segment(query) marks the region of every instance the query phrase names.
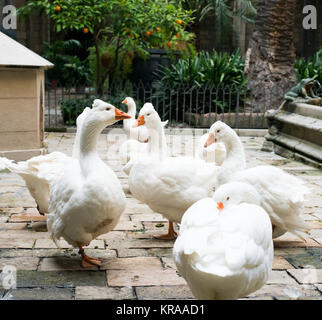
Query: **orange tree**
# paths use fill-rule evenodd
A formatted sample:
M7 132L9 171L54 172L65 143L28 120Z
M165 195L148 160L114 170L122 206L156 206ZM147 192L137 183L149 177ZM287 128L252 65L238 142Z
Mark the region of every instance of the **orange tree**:
M102 94L105 81L107 77L113 78L118 61L118 53L122 47L130 46L143 48L150 47L163 47L167 49L174 49L182 47L182 42L192 40L191 35L185 29L192 21L192 11L183 9L176 1L170 0L58 0L31 0L23 7L18 10L18 15L25 16L37 10L45 12L54 22L56 27L57 32L69 31L74 30L83 32L91 35L95 46L96 62L96 89L99 94ZM100 62L102 53L99 49L101 44L113 44L116 48L112 67L107 70L102 70L102 66Z

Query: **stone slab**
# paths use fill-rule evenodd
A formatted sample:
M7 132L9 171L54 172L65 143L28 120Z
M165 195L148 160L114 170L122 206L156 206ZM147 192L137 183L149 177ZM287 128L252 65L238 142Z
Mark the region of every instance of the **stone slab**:
M118 231L137 230L139 230L143 229L143 226L141 222L137 221L119 221L119 222L115 227L113 230Z
M25 288L19 288L14 290L10 290L10 293L11 299L16 300L73 300L73 293L72 289L51 287L52 288L31 288L33 289Z
M320 269L292 269L287 271L300 283L303 284L318 284L316 283L322 284L322 270Z
M53 287L53 286L66 288L80 286L106 286L106 276L105 272L101 271L17 271L17 287L26 287L30 288L35 287Z
M32 214L24 213L20 213L18 214L14 214L10 217L9 222L24 222L41 221L46 221L46 216L43 216L39 214Z
M248 296L249 297L271 296L278 299L282 298L286 298L292 300L301 298L306 297L320 297L319 291L312 285L303 285L295 284L297 285L277 284L266 284L260 289L256 291Z
M295 285L298 283L285 271L280 271L272 270L269 275L269 279L267 280L267 284L282 284L291 285Z
M80 286L75 288L75 299L78 300L131 300L135 298L132 288L126 287L115 288L109 287L84 286Z
M56 244L50 239L38 239L37 241L36 239L35 247L36 249L41 248L57 248ZM103 249L105 248L105 245L103 240L92 240L89 246L84 247L84 248ZM66 248L74 248L64 240L58 240L58 242L61 248L65 249Z
M279 270L290 269L294 267L283 257L281 256L274 256L273 265L272 269L275 270Z
M0 270L1 270L6 266L13 266L18 270L36 270L38 266L39 262L39 258L35 257L14 257L12 258L1 258L0 261Z
M7 248L21 248L25 249L26 248L28 249L32 249L34 245L35 240L31 240L9 239L0 239L0 249Z
M299 269L307 268L305 269L315 268L322 269L322 258L321 260L322 255L318 254L314 254L308 251L304 252L306 253L292 255L292 254L285 256L285 259L291 263L295 268L301 268ZM290 268L286 268L284 269L288 269Z
M98 270L98 267L95 266L91 267L85 269L81 267L81 259L80 255L75 257L61 257L43 258L41 262L38 270L41 271L66 271L83 270L81 271L87 270L85 271L92 270Z
M155 286L139 287L135 287L136 294L139 300L164 300L171 299L175 300L178 299L182 300L183 299L187 299L192 300L190 299L195 299L188 285L179 285L175 286L169 285L167 286Z
M164 269L159 259L152 257L137 257L135 258L121 258L113 260L106 266L107 270L107 281L109 286L143 286L166 285L170 283L174 285L181 285L186 283L183 278L178 276L175 270L168 268Z

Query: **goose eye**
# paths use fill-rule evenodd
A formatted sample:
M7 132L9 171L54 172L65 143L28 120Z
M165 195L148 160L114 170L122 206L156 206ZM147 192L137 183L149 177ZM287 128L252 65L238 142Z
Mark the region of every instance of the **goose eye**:
M221 131L219 130L215 131L218 133Z
M112 109L109 107L108 107L104 110L109 111Z
M145 114L148 116L150 116L150 113Z
M226 199L227 201L231 199L230 198L229 195Z

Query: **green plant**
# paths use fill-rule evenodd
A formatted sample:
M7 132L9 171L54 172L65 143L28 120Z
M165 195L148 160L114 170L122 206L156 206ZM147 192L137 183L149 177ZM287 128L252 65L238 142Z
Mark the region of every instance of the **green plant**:
M71 99L63 99L59 100L60 107L62 112L63 118L64 123L68 125L74 125L76 124L76 120L79 114L81 114L84 108L89 107L91 108L93 102L93 98L89 96L85 96L84 98L69 100Z
M244 59L238 51L232 54L214 52L200 52L196 57L185 59L180 59L169 67L162 67L156 73L159 78L153 85L155 90L154 98L160 98L166 94L169 97L167 102L166 115L170 120L180 118L182 121L182 110L177 110L171 106L171 101L179 101L178 105L186 111L202 113L210 112L214 110L219 113L234 110L237 104L237 100L241 102L247 83L247 79L244 74ZM203 102L201 104L200 95Z
M111 104L124 111L127 111L123 104L121 104L125 97L132 95L132 88L131 84L127 82L123 88L119 87L114 90L113 95L107 94L109 95L100 96L88 94L84 95L84 97L76 99L68 99L64 98L59 100L60 107L63 116L63 120L66 125L76 125L76 120L79 114L81 114L83 110L87 107L92 108L92 104L94 99L102 99L103 101L107 101Z
M109 83L107 75L109 74L111 68L114 68L114 72L113 81L114 85L120 85L120 83L126 79L128 75L132 72L132 64L134 57L139 57L144 59L148 57L148 52L138 46L134 46L130 44L126 46L121 48L118 53L117 65L115 67L114 63L117 49L115 45L108 45L100 44L99 49L101 60L99 61L100 67L103 73L102 81L104 80L103 86L104 90L108 90ZM89 47L89 54L88 58L91 70L95 71L92 73L91 82L95 85L96 74L97 66L97 61L96 56L95 47Z
M316 77L316 79L321 85L322 83L322 46L314 55L313 57L309 58L308 59L304 58L297 57L295 61L295 70L299 81L302 79L307 78L311 78Z
M229 0L176 0L183 8L192 10L194 19L194 20L190 30L196 34L196 46L199 51L200 47L200 23L207 17L212 17L216 27L216 38L220 40L220 43L227 35L227 29L229 29L231 25L231 19L233 16L237 16L250 23L253 23L256 13L255 0L237 0L233 1Z
M173 47L181 40L178 38L173 39L174 34L180 33L183 39L187 32L185 28L193 20L191 17L192 11L184 9L173 0L58 0L31 0L24 6L18 10L18 14L23 15L28 15L37 10L44 11L52 20L55 24L57 32L68 30L78 30L90 35L93 41L95 49L96 61L96 88L98 94L102 94L106 78L109 77L109 83L113 82L115 75L121 48L133 44L142 48L149 47L149 44L163 46ZM100 61L102 53L100 49L102 44L107 46L111 45L116 47L113 64L106 70L102 70Z
M44 42L44 49L43 56L54 64L54 67L46 72L46 76L49 81L58 81L58 84L62 86L81 85L85 85L89 83L90 74L91 72L89 68L87 60L81 61L75 54L80 47L81 49L81 43L77 40L72 39L65 41L56 41L55 43L51 44Z
M216 15L216 19L220 20L234 16L238 16L245 20L249 22L253 22L253 18L254 18L256 14L255 1L253 0L237 0L237 6L233 6L236 4L228 0L192 0L193 1L202 2L201 17L201 21L206 16L212 14ZM190 2L191 0L185 0Z
M244 75L244 59L238 50L234 54L223 53L219 53L215 51L207 52L202 51L196 56L192 58L180 59L169 67L163 67L156 72L160 80L155 83L156 87L169 86L176 88L183 86L193 89L207 85L214 86L220 86L224 87L228 86L245 87L247 80Z

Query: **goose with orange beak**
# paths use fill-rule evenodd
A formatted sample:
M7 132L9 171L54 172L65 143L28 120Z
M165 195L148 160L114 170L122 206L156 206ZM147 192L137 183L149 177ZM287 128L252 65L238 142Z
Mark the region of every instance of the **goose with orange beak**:
M55 176L55 174L66 160L67 156L61 152L56 151L48 154L33 157L25 161L21 161L17 163L12 162L5 158L0 158L0 166L9 170L19 175L23 178L30 193L37 205L37 210L42 215L49 213L49 180L52 175ZM85 118L94 109L105 102L99 99L95 99L92 105L92 109L86 106L76 120L76 133L73 145L72 154L72 158L79 159L80 136L82 129L82 125Z
M290 174L275 166L262 165L246 169L245 152L241 140L233 129L221 121L217 121L211 128L207 144L222 142L225 146L227 154L223 164L219 167L218 178L215 186L216 190L220 186L226 183L236 181L246 183L256 188L260 193L261 205L266 211L270 217L273 225L273 238L276 238L288 231L299 237L301 240L305 241L306 234L308 231L308 226L301 216L302 210L306 196L310 191L305 185L304 181Z
M134 127L133 125L136 121L135 117L136 115L136 104L133 98L131 97L127 97L121 102L126 105L127 105L128 109L127 113L131 116L131 119L127 119L123 121L123 129L127 135L129 139L134 140L136 140L142 143L146 143L147 142L149 138L149 134L147 128L144 126L139 127Z
M225 147L223 143L215 143L215 139L213 134L209 132L209 133L202 135L197 144L195 156L206 161L207 162L214 162L215 164L220 166L223 162L226 156L226 152Z
M183 213L195 202L212 194L217 171L217 167L212 163L207 163L203 160L190 157L168 157L166 150L167 150L166 139L160 117L151 103L146 103L141 110L135 126L146 125L149 131L150 140L148 144L149 150L149 156L135 162L132 167L129 176L129 187L133 196L139 200L145 203L154 211L160 213L169 220L168 234L155 235L156 238L169 240L176 238L176 233L174 230L173 222L180 223Z
M225 151L225 157L219 169L217 178L215 188L217 188L221 185L230 181L233 177L235 173L245 169L246 167L246 159L243 146L240 140L235 131L231 129L228 125L221 121L216 121L210 128L208 136L204 144L204 148L209 148L217 144L222 144Z
M121 102L128 106L128 112L133 118L123 121L123 128L129 139L123 143L120 147L119 152L119 157L120 161L123 166L123 171L128 175L131 167L131 163L129 163L131 159L140 156L144 155L148 152L148 148L147 144L149 140L149 134L148 130L144 124L137 125L137 120L135 119L136 111L136 105L132 97L127 97ZM165 127L168 121L162 122L162 126Z
M180 227L180 233L174 245L173 252L173 257L179 272L185 279L196 299L215 300L230 300L244 297L261 288L266 282L272 268L273 258L273 252L272 229L269 217L265 210L259 206L260 200L255 189L247 184L236 183L222 185L215 193L212 198L207 198L197 201L184 213Z
M96 149L97 141L102 130L120 120L129 119L129 115L110 104L100 100L100 104L84 116L80 134L79 159L66 157L65 161L50 178L50 185L49 212L47 225L50 235L59 247L59 240L62 236L70 245L78 249L81 256L81 266L85 268L101 265L101 260L87 256L83 247L89 245L91 241L100 235L108 232L114 228L125 208L125 195L118 179L114 172L100 158Z

